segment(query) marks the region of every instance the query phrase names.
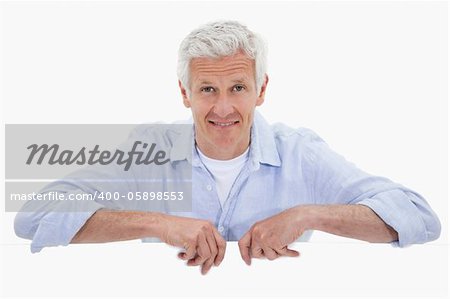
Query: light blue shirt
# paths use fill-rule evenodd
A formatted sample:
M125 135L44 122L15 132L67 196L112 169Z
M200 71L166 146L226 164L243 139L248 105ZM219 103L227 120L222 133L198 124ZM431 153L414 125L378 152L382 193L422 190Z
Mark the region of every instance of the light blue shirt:
M383 177L374 176L364 172L335 152L314 132L305 128L293 129L281 124L269 125L257 111L251 131L249 158L236 180L222 209L215 187L214 180L201 161L193 143L194 133L175 136L158 136L163 140L169 140L177 149L170 153L170 163L189 163L192 167L192 212L174 212L166 209L165 213L209 220L214 224L226 241L235 241L240 239L254 223L297 205L314 204L361 204L369 207L386 223L398 232L399 240L392 245L403 247L411 244L432 241L439 237L441 228L439 219L422 196L414 191ZM36 252L47 246L68 245L76 233L97 210L103 208L116 208L113 203L90 201L76 202L51 203L52 207L30 212L18 212L15 221L15 231L18 236L32 240L31 251ZM70 193L91 192L97 188L101 189L105 186L67 184L63 182L58 182L48 185L43 192L54 190ZM77 205L84 212L67 212L67 206L62 209L63 205ZM143 134L142 139L146 138L145 134L157 134L138 129L134 134ZM192 148L176 146L190 141ZM300 238L306 241L309 237L308 231ZM151 241L150 237L142 241Z

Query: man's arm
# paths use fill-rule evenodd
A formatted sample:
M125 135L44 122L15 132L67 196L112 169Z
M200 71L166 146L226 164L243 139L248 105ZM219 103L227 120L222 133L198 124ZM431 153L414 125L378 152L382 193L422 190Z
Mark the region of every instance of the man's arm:
M297 224L305 223L308 230L317 230L345 237L357 239L374 243L384 243L398 241L398 235L396 231L388 225L374 212L369 207L362 205L310 205L312 206L297 207Z
M100 243L138 239L148 237L158 237L162 227L162 216L160 213L131 211L119 211L100 209L91 216L76 234L73 238L70 243Z
M345 237L353 238L376 243L380 243L396 241L398 238L397 232L385 223L368 207L361 205L302 205L284 211L278 214L259 222L255 223L247 233L243 236L239 242L239 246L242 258L249 266L251 262L251 258L267 258L271 260L281 256L298 256L298 252L288 248L289 245L302 235L305 230L318 230Z
M130 240L151 237L157 237L167 244L182 248L186 251L179 254L180 258L187 261L189 266L195 266L200 265L202 274L206 274L210 270L213 265L217 266L222 262L225 253L226 243L213 224L208 221L190 218L173 216L160 213L150 212L128 211L117 211L100 209L91 216L76 234L70 243L97 243Z
M319 205L362 205L371 209L376 215L397 232L398 236L392 245L403 247L413 244L419 244L438 239L441 228L440 221L425 199L418 193L385 177L373 175L361 170L354 164L348 161L341 155L335 152L319 137L311 131L307 136L303 150L304 154L302 160L302 175L305 179L311 195L311 203ZM359 216L355 214L349 216ZM377 236L373 236L376 241Z

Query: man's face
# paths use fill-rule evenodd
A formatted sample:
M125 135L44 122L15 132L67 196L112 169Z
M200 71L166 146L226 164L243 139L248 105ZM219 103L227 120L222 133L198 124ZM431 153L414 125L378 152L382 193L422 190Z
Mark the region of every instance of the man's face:
M196 58L191 61L190 68L190 95L186 94L186 89L180 84L185 106L191 108L196 129L196 142L203 153L212 158L219 159L230 159L243 153L249 145L250 139L250 131L253 120L255 107L263 104L267 80L267 76L260 91L256 91L254 61L241 52L234 55L217 59L207 58Z

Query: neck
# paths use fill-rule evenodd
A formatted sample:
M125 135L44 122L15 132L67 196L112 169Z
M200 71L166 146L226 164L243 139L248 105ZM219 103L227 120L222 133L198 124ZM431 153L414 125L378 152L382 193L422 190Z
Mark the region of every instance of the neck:
M230 160L237 157L241 155L246 151L249 146L249 140L248 142L241 145L237 145L233 147L230 146L221 148L217 146L213 147L207 146L196 140L196 144L197 146L203 154L209 158L219 160Z

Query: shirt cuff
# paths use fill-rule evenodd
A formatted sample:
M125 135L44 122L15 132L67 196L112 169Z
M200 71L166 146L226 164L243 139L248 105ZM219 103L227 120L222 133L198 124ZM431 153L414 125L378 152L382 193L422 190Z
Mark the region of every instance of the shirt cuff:
M40 222L32 241L30 248L32 253L40 252L45 247L62 245L63 246L67 246L78 231L96 211L105 207L102 205L93 201L91 202L84 202L82 209L74 210L67 209L67 205L64 205L66 209L65 211L52 211L43 217Z
M391 243L394 247L405 247L415 243L423 243L428 242L426 226L416 206L406 193L400 190L392 190L380 193L379 193L372 197L363 200L357 203L369 207L388 225L392 227L398 234L398 240Z

